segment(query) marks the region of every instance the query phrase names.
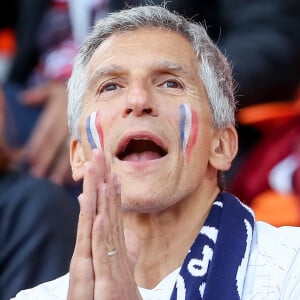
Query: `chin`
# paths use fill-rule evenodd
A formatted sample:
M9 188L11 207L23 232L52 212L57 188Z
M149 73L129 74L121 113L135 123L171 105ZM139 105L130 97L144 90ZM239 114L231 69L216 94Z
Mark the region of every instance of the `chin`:
M122 196L122 210L127 211L125 212L140 213L156 213L164 210L169 206L160 199L156 199L155 197L149 197L149 195L146 199L144 195L144 197L132 197L134 196L128 197ZM146 192L145 195L147 195Z
M157 213L163 211L176 204L182 197L175 196L176 192L176 188L168 185L163 188L158 183L157 178L149 184L149 180L146 185L145 182L131 182L121 183L122 190L121 194L122 204L122 208L124 211L142 213ZM161 188L156 189L157 186Z

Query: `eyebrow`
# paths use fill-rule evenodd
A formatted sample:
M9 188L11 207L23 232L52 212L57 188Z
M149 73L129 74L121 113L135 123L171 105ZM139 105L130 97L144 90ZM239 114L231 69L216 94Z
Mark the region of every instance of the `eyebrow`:
M183 65L167 60L159 60L153 64L158 70L163 70L181 73L193 78L194 76L191 71L190 69ZM109 65L111 66L104 67L97 70L92 75L89 79L88 84L89 87L91 87L95 84L96 84L99 79L99 78L116 73L124 72L125 70L124 68L118 65Z
M96 84L99 79L99 78L104 77L110 74L122 71L124 69L119 66L115 65L110 65L110 66L102 68L99 69L95 71L89 79L88 82L88 87L92 87L95 83Z
M168 60L159 60L157 64L160 68L172 71L174 72L175 71L181 73L183 73L188 76L192 77L194 76L191 71L190 69L183 65L172 62Z

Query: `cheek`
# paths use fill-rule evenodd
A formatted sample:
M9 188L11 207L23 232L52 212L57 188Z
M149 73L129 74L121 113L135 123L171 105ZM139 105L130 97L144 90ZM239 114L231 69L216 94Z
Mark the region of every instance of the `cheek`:
M104 148L103 132L101 122L101 116L99 111L93 111L89 116L86 121L86 132L88 141L92 149L98 148L99 149L103 150Z
M196 112L190 108L190 106L184 103L182 104L181 104L179 108L180 118L180 122L179 126L180 128L180 148L181 150L184 154L186 159L189 160L191 156L192 151L196 143L197 138L198 134L198 117Z

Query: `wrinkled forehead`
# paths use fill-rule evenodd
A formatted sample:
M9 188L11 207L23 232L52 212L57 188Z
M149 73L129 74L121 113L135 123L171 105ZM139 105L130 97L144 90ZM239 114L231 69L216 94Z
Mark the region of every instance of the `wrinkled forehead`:
M94 43L97 39L98 43L97 47L95 48L101 47L108 41L114 38L123 35L127 35L125 36L129 37L129 35L131 40L134 40L135 34L136 33L140 31L147 32L160 32L167 32L170 34L174 33L175 34L179 35L184 38L192 44L192 38L188 32L178 30L178 28L171 28L167 26L161 25L144 24L143 26L137 27L136 26L115 28L115 30L103 35L99 34L99 36L98 37L95 33L96 39L95 36L93 41L91 36L90 44L94 49L93 52L96 50L94 47L95 45Z
M180 33L162 28L142 28L137 30L119 32L111 35L107 38L96 48L91 56L87 65L87 75L89 76L91 72L91 67L95 67L97 65L102 65L111 66L117 64L124 64L132 62L132 66L137 64L141 60L148 58L144 62L150 61L151 54L153 57L152 61L170 61L167 67L171 67L173 61L174 69L178 65L182 65L186 70L191 69L198 71L198 60L192 44L189 40Z

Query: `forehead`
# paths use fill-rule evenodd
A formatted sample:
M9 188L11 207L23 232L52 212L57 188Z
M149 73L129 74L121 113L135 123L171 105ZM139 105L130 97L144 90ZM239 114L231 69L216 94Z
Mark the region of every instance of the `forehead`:
M164 29L154 28L146 28L127 32L118 33L111 36L102 43L96 50L92 56L87 66L88 74L92 74L97 69L109 68L114 66L128 68L142 66L144 70L151 67L157 65L161 67L163 66L176 69L178 68L187 73L198 73L197 59L191 44L185 37L178 33Z

